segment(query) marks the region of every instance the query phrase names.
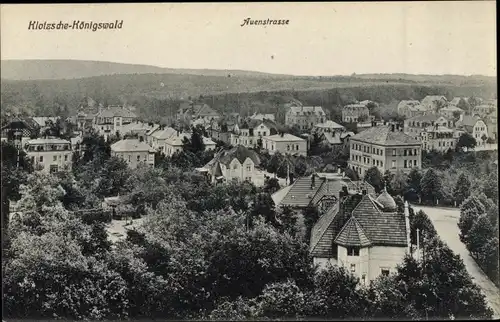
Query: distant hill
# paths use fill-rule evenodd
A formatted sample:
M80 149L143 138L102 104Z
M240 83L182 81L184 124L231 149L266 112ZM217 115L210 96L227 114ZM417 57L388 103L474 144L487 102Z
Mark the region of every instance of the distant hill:
M213 76L222 76L226 77L229 75L234 76L275 78L278 77L289 77L291 76L264 73L251 71L237 70L192 69L182 69L164 68L155 66L96 61L74 60L1 60L1 78L9 80L48 80L75 79L108 75L141 74L179 74L190 75Z

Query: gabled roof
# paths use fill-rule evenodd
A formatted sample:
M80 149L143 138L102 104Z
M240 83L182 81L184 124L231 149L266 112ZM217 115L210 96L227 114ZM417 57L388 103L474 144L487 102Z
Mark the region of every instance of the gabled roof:
M345 127L333 121L329 120L325 121L327 122L316 124L315 127L319 128L336 129L342 130L346 128Z
M326 115L322 107L320 106L288 106L289 110L289 112L295 114L300 115L315 114L323 116Z
M286 133L282 136L281 134L277 134L270 136L263 137L265 138L272 141L279 141L292 142L296 142L305 141L304 139L297 137L288 133Z
M464 112L463 109L457 107L453 105L449 105L445 107L440 110L441 111L449 111L453 112L457 111L458 112L462 112L460 113Z
M375 127L372 127L357 134L350 139L352 140L356 140L368 143L376 144L384 146L411 145L420 145L421 143L403 132L396 129L393 132L389 126L379 126Z
M409 106L413 106L420 105L420 102L417 100L402 100L398 105L398 109L401 109L402 107Z
M151 129L146 132L147 137L148 136L151 136L154 132L160 129L160 125L158 124L154 124L151 128Z
M193 106L193 115L198 117L209 116L219 116L219 113L217 112L208 105L206 104L198 104Z
M464 115L460 122L463 126L468 126L472 127L475 126L476 123L481 120L481 118L475 115L472 116L468 115Z
M443 100L447 101L446 97L442 95L428 95L422 100L422 104L424 105L428 105L431 104L436 101Z
M139 152L152 151L151 147L147 144L136 139L125 139L117 142L112 145L111 146L111 150L115 152Z
M138 116L137 115L128 109L124 107L120 106L108 106L108 107L101 110L96 116L99 117L107 118L118 117L135 118Z
M176 130L170 127L167 127L162 130L160 130L156 131L151 134L152 137L157 139L160 140L168 139L169 138L176 134L177 132Z
M229 150L224 152L220 158L220 163L227 165L231 163L235 158L242 164L243 164L246 159L249 158L253 161L255 165L260 165L260 158L256 152L247 148L242 145L239 145Z
M323 135L326 141L330 144L343 144L341 136L338 134L328 132L324 132Z
M337 236L334 241L336 243L343 246L355 246L364 247L372 244L371 243L361 226L353 215L349 220L344 226L341 231Z
M297 178L279 204L284 206L301 207L307 207L311 202L318 192L322 189L325 182L319 178L314 178L315 184L312 188L312 176L303 177Z

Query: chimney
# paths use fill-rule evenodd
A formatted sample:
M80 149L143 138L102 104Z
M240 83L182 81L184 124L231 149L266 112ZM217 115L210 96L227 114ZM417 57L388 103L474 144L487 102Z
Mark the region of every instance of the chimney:
M409 210L409 206L407 201L405 201L404 206L404 211L405 221L406 231L407 247L407 251L409 255L410 253L411 248L410 229Z
M316 175L314 173L311 177L311 190L315 188L315 179Z

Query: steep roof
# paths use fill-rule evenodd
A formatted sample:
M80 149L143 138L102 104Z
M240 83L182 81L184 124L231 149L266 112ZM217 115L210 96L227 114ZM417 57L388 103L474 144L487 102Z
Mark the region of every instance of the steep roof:
M144 142L140 142L139 140L135 139L125 139L117 142L112 145L111 146L111 150L115 152L131 152L135 151L139 152L150 151L152 150L150 146Z
M236 158L240 163L244 163L244 161L248 158L249 158L253 161L255 165L259 165L260 163L260 159L257 153L254 151L247 148L242 145L239 145L225 152L220 158L220 162L227 165L228 164L234 159Z
M368 143L376 144L384 146L411 145L420 145L421 143L410 136L401 131L396 130L396 128L393 132L389 126L379 126L375 127L372 127L357 134L350 139L352 140L356 140Z
M360 224L353 215L349 220L344 226L341 231L337 236L334 241L338 244L344 246L357 246L362 247L370 245L371 243Z
M219 113L217 112L208 105L206 104L197 104L193 106L193 113L194 115L199 117L208 116L219 116Z
M319 178L314 178L315 184L312 188L312 176L311 176L297 178L294 182L288 192L283 198L279 204L284 206L301 207L305 207L309 205L318 192L322 189L325 182Z
M164 128L164 129L156 131L151 134L152 137L157 139L160 140L167 139L171 137L177 133L178 132L174 129L170 127L169 127Z
M422 104L425 105L431 104L436 101L438 101L444 99L446 101L447 101L446 97L442 95L428 95L422 100Z
M322 134L323 135L326 141L330 144L343 144L341 136L337 134L336 136L334 133L326 132Z
M405 217L402 213L392 212L382 212L370 195L363 195L361 200L352 212L352 216L354 216L363 229L366 235L372 244L377 245L407 246Z
M305 140L296 136L292 135L288 133L286 133L282 135L284 136L277 134L270 136L263 137L265 138L272 141L277 141L294 142L305 141Z
M333 121L329 120L325 121L327 122L316 124L315 127L322 128L334 129L338 129L341 130L345 128L345 127Z
M468 115L464 115L461 121L460 121L463 126L469 126L473 127L480 119L481 121L480 117L474 115L472 116Z

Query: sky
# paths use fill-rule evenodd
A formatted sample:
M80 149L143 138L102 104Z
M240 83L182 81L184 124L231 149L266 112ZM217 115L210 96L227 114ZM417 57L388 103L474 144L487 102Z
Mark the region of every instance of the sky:
M391 2L359 3L353 2L323 3L217 3L81 4L24 4L0 5L1 59L65 59L92 60L151 65L174 68L240 69L292 75L342 75L375 73L448 74L468 75L477 74L496 76L496 7L494 1L449 1L445 2ZM66 22L72 24L74 20L98 22L124 21L121 29L92 31L88 30L28 30L29 21ZM288 25L241 26L245 18L290 20Z

